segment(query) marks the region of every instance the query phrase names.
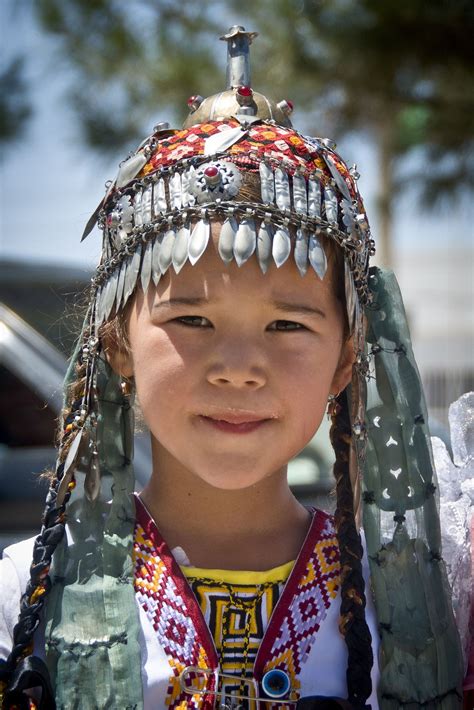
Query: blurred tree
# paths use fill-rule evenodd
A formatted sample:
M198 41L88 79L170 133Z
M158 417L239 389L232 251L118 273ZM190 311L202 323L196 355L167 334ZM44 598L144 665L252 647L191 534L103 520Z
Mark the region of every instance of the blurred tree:
M26 127L28 119L31 114L31 106L28 99L28 88L24 73L24 58L18 55L10 61L6 67L0 71L0 146L3 152L6 146L11 145L12 141L21 137Z
M330 130L332 138L354 131L367 131L377 146L379 169L379 218L378 243L381 262L391 263L390 236L394 199L400 188L416 180L424 205L459 195L474 186L474 172L470 159L473 143L474 95L472 91L474 10L471 0L261 0L231 0L223 7L215 0L197 3L192 0L79 0L37 0L34 6L42 26L62 39L63 56L76 71L77 81L72 94L87 144L101 151L115 150L144 135L165 107L181 108L176 118L184 117L188 93L212 94L222 88L223 60L216 61L216 36L237 20L263 34L253 47L253 84L273 97L289 94L305 112L308 131L319 136ZM417 150L422 169L414 175L401 158Z
M62 39L63 57L75 71L75 80L70 97L78 115L85 143L102 152L116 152L118 148L134 147L133 143L144 136L156 122L163 119L163 111L174 109L182 119L187 113L186 99L193 93L212 93L218 83L217 64L212 53L215 49L215 37L222 29L222 22L216 19L216 2L197 3L192 0L135 0L131 3L126 0L37 0L35 7L39 21L45 29Z
M470 0L343 0L277 0L256 3L252 0L235 0L234 5L249 16L256 27L264 29L268 44L256 46L255 53L261 50L268 52L259 63L274 80L279 75L292 82L292 96L303 103L320 122L315 131L330 130L333 138L355 130L367 131L377 146L379 168L378 191L379 226L377 235L378 251L383 263L391 263L391 229L394 198L403 186L416 184L421 204L425 206L458 197L474 187L474 100L473 83L474 61L474 6ZM422 168L412 173L408 162L400 160L416 150ZM281 66L282 55L288 68Z

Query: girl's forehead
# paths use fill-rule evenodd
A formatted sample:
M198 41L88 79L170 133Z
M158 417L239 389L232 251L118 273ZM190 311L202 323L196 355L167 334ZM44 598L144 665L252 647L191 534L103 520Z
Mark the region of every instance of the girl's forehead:
M208 300L235 298L235 307L239 308L239 302L248 301L254 299L260 302L267 301L282 301L294 299L308 301L332 299L335 292L331 268L322 281L311 269L303 277L291 259L278 268L272 263L264 274L255 255L239 267L234 260L227 265L223 262L217 250L215 237L197 263L192 265L188 262L177 275L172 269L160 280L156 290L156 298L204 298Z

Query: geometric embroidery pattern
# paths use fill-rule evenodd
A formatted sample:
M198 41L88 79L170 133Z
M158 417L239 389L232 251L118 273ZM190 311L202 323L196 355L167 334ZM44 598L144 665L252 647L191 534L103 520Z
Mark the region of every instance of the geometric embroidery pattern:
M138 601L156 632L158 641L166 654L170 665L170 677L165 704L172 709L198 708L209 710L214 707L214 697L210 694L206 696L191 696L181 691L179 677L185 666L197 666L204 669L217 669L219 661L209 628L219 629L219 605L225 606L222 594L209 592L206 606L201 598L202 612L198 602L199 594L205 592L196 579L195 595L138 497L136 507L137 514L133 552L135 593ZM332 602L337 596L340 584L340 570L339 551L332 518L321 511L315 511L310 529L290 575L283 589L273 590L273 601L266 600L267 611L259 610L251 621L251 628L256 647L261 639L254 662L253 677L259 682L267 671L278 668L288 673L293 691L292 700L297 700L300 684L298 678L322 623ZM238 639L243 623L243 618L236 613L230 623L236 638L236 655L238 656ZM245 675L248 669L224 656L223 661L230 664L229 670ZM267 710L286 707L277 701L272 705L267 701L264 706ZM205 615L214 614L216 623L204 618L203 610ZM265 631L270 606L274 609ZM211 677L207 689L214 690Z
M340 584L340 573L339 550L332 520L328 515L319 512L319 516L324 516L318 538L309 557L301 553L297 561L305 564L299 572L296 590L286 587L277 606L269 628L258 653L255 666L255 677L259 679L269 670L275 668L283 670L289 674L294 688L299 688L298 677L307 658L321 624L324 620L332 601L336 598Z
M327 183L332 177L330 171L318 152L300 137L290 133L286 128L273 125L253 123L238 142L231 146L228 151L235 163L239 164L242 159L249 166L258 166L256 159L261 159L264 152L278 162L285 162L306 172L319 169L323 184ZM236 119L230 118L224 121L217 120L176 131L160 141L154 153L139 175L143 177L159 168L168 167L178 160L204 154L207 139L223 130L240 126ZM338 167L347 179L347 166L338 163ZM357 196L351 194L352 200Z
M172 708L212 708L214 704L204 697L194 698L182 692L179 682L180 673L186 666L198 666L202 668L214 667L206 650L200 642L201 638L193 611L186 598L186 589L179 589L175 575L161 555L154 542L140 524L136 521L133 552L135 593L139 603L154 628L161 646L168 657L172 673L167 694L166 705Z

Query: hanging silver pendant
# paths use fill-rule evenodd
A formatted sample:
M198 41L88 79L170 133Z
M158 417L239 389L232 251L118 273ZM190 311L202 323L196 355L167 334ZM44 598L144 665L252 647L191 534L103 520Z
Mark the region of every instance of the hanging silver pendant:
M104 310L104 320L108 319L110 314L112 311L116 296L119 277L119 271L120 270L116 269L109 278L106 288Z
M161 241L163 237L163 233L156 236L153 244L152 257L152 278L156 287L161 277L161 272L159 264L159 260L161 245Z
M171 209L181 209L182 205L182 196L181 175L176 171L171 177L169 183L170 201L171 205Z
M160 178L155 184L153 188L153 193L154 211L155 217L167 211L167 207L165 187L164 179Z
M104 290L105 286L96 292L95 297L95 320L97 325L100 326L103 320L103 312Z
M132 203L131 197L127 195L122 197L117 203L118 217L118 226L117 231L120 241L124 241L131 232L133 228L133 217L134 209Z
M355 223L353 210L352 203L344 198L341 202L342 217L342 221L346 229L346 233L357 238L355 234Z
M123 288L121 300L121 309L126 305L127 297L127 290L130 285L131 275L130 276L131 261L132 257L129 256L123 261L121 269L121 278L123 270Z
M306 230L302 228L297 228L294 250L294 259L301 276L306 274L308 266L308 235Z
M245 263L250 258L254 252L256 247L256 236L255 223L253 217L244 217L240 223L235 238L233 250L236 262L239 267Z
M142 290L145 296L147 291L151 277L152 259L153 242L149 241L146 245L143 256L143 260L140 274Z
M172 262L175 272L178 274L186 262L188 257L188 253L190 236L190 228L189 223L185 223L177 232L172 251Z
M232 261L234 254L234 243L238 227L235 217L231 216L224 221L220 232L218 244L218 250L221 258L225 263L229 263Z
M126 267L126 260L123 260L121 265L117 289L115 308L116 312L119 312L122 304L124 288L125 283Z
M321 218L321 188L319 180L311 176L308 181L308 215L314 218Z
M119 235L119 229L113 230L109 229L108 231L110 242L110 247L109 252L111 256L114 253L120 248L121 244L121 239Z
M75 470L81 444L82 440L86 441L87 435L84 428L80 428L76 434L69 448L64 464L63 473L57 491L56 505L60 506L63 502L68 489L68 486L72 479Z
M182 173L181 178L182 200L182 206L184 207L191 206L195 204L195 196L191 195L190 188L191 181L194 169L192 167Z
M349 327L351 334L353 331L356 315L356 304L358 300L352 273L347 260L344 260L345 289L346 303Z
M280 268L287 260L291 252L291 241L287 227L282 226L277 227L273 238L272 253L273 259L277 267Z
M100 292L100 295L98 301L98 309L99 321L101 325L106 319L106 309L107 295L110 288L108 280L103 286Z
M331 226L338 227L338 220L337 213L338 205L336 192L333 186L327 184L324 188L324 201L326 216L326 220Z
M279 208L284 211L286 210L290 210L291 206L291 199L288 176L286 172L280 168L277 168L275 172L275 185L276 203Z
M323 248L316 234L312 233L309 237L308 254L309 261L314 270L321 280L324 279L327 269L327 259Z
M159 267L162 274L165 274L169 267L172 261L172 254L175 241L176 237L176 233L172 227L165 232L163 239L161 243L161 247L159 255Z
M266 273L271 262L272 256L273 232L273 226L268 222L262 221L258 232L256 248L258 260L262 273Z
M210 237L210 225L206 214L204 214L194 227L190 238L188 254L190 263L194 265L205 251Z
M141 252L141 244L136 250L131 258L129 256L125 278L124 290L123 305L125 306L129 298L132 294L134 292L140 270Z
M142 204L141 208L142 214L142 224L149 224L152 220L152 193L153 189L151 184L144 189L142 197Z
M323 150L322 155L325 162L328 167L335 182L337 187L343 196L345 198L350 201L351 197L349 189L347 184L344 178L338 169L331 154Z
M110 245L113 239L113 234L116 230L110 230L106 225L103 231L102 252L105 257L105 260L108 261L111 256L111 247Z
M206 139L204 143L204 155L211 156L223 151L230 147L247 135L248 131L244 130L240 127L235 128L230 128L219 132Z
M136 177L146 163L147 159L144 153L141 152L131 157L123 162L120 167L115 182L115 187L119 189L127 185L130 181Z
M138 190L135 195L133 201L133 206L134 214L133 212L134 222L134 226L138 227L142 226L143 223L141 206L142 200L142 191Z
M261 186L261 196L263 204L274 204L275 198L275 188L273 171L270 166L263 162L261 162L259 166L259 170Z
M297 213L306 215L308 210L307 187L305 177L295 172L295 174L293 177L293 200L294 208Z

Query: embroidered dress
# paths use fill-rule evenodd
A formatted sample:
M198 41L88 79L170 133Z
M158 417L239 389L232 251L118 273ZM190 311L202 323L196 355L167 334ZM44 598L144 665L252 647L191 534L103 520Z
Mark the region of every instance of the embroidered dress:
M144 710L164 710L168 708L201 708L208 710L221 704L210 691L215 689L214 671L219 668L219 645L216 641L216 631L208 621L208 612L202 598L198 600L203 591L201 586L197 596L192 592L196 585L192 578L187 579L141 502L136 499L137 519L134 544L135 600L138 608L141 629L140 646ZM260 615L269 617L256 656L252 646L253 676L261 691L261 681L265 673L275 667L287 672L294 692L302 697L314 695L345 697L347 690L346 681L347 649L338 629L340 597L338 587L339 564L331 518L321 511L315 511L307 538L290 572L283 567L270 571L270 580L275 598L265 596L268 611ZM11 647L13 630L18 614L20 597L26 588L34 538L6 548L0 567L0 657L6 657ZM201 686L207 695L193 697L181 691L179 676L183 669L194 665L208 672ZM367 603L367 618L372 635L375 664L372 674L373 692L369 700L373 710L378 708L376 692L379 677L378 666L378 632L370 594ZM35 637L35 654L41 658L45 657L43 620ZM260 703L261 710L280 707L275 703ZM245 578L231 578L232 586L239 588ZM246 582L253 585L258 581L255 577L247 577ZM196 573L192 568L186 568L186 573ZM276 589L273 582L278 582L278 599ZM367 565L365 560L365 576L367 581ZM289 573L286 582L279 583Z
M191 568L187 570L188 581L140 500L138 499L134 549L135 587L138 602L154 629L159 643L167 655L169 666L169 681L165 706L172 708L213 708L216 692L245 691L245 695L265 699L266 708L292 707L303 691L301 677L321 625L337 596L339 587L339 553L331 517L320 511L313 511L313 519L301 551L285 583L284 579L289 571L285 565L278 569L281 577L259 585L255 577L249 585L228 583L224 598L216 599L222 588L214 579L204 579ZM285 672L290 682L290 689L285 698L287 704L269 699L264 692L261 680L274 668ZM246 681L226 686L218 674L228 670ZM254 607L248 616L236 607L248 604ZM223 629L236 633L234 639L223 633ZM245 641L246 626L249 631L247 645Z

